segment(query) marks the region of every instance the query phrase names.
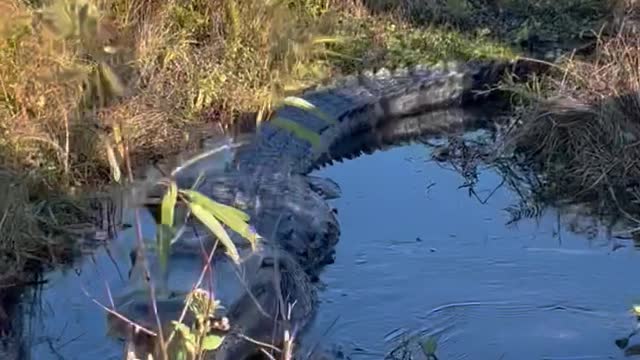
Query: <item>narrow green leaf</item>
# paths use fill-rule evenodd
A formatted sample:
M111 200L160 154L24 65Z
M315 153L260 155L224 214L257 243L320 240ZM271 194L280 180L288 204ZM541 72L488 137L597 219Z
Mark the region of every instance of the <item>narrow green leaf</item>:
M314 38L313 37L312 43L314 44L335 43L343 43L347 40L343 37L335 36L318 36Z
M203 350L208 351L215 350L220 347L224 339L225 338L220 336L214 335L208 335L203 339L202 348Z
M246 213L236 208L223 204L211 199L203 194L197 191L193 190L183 190L182 192L186 194L191 200L200 205L211 211L222 211L226 212L230 214L230 216L236 217L245 222L250 220L250 216Z
M187 360L187 356L184 350L182 349L178 349L176 355L176 360Z
M254 250L259 236L247 222L250 218L249 215L242 211L233 207L217 202L194 190L183 190L182 192L187 195L190 200L201 206L223 222L227 226L249 241Z
M316 133L308 129L306 129L299 124L291 120L280 117L276 117L269 122L274 125L282 128L287 130L291 132L296 136L309 142L312 146L317 148L321 145L321 141L320 136Z
M337 121L322 111L313 104L302 98L293 96L289 96L284 99L283 103L290 106L296 107L301 109L312 113L319 118L332 125L337 123Z
M124 137L122 135L121 126L117 124L116 123L113 127L113 136L115 143L116 148L120 157L120 159L124 159L125 157Z
M188 202L189 206L193 214L220 240L227 250L227 254L231 257L234 262L238 263L240 259L237 249L224 228L216 218L202 206L196 203Z
M424 355L428 357L434 355L437 349L437 342L436 338L432 337L430 337L423 341L421 345Z
M115 182L119 183L121 179L121 173L119 165L114 151L111 145L107 143L106 146L108 161L110 165L110 167L112 171L112 176Z
M183 323L181 323L177 321L172 321L172 323L174 327L174 329L180 333L183 337L188 338L191 332L191 330Z
M161 207L161 223L170 227L173 227L174 223L174 213L177 200L178 191L176 183L172 181L167 192L164 196L162 200Z
M174 228L169 226L165 224L160 224L157 228L157 253L159 258L162 274L162 279L166 280L168 260L170 255L171 249L171 241L176 233Z
M184 324L176 321L172 321L175 331L179 332L183 339L182 345L184 346L189 353L194 354L195 352L195 345L196 341L195 336L192 332L191 329Z
M104 90L103 84L101 80L101 74L100 67L96 68L98 69L94 69L93 73L92 86L95 87L96 94L95 95L101 105L105 103L105 88Z
M188 335L188 336L186 339L190 349L191 352L192 350L192 353L195 353L196 337L196 335L192 332L191 331Z
M178 191L176 183L172 181L169 186L167 193L163 197L161 204L161 223L157 228L157 251L159 258L163 280L165 279L167 274L167 266L171 248L170 246L172 238L175 236L175 232L173 228L174 222L174 215Z

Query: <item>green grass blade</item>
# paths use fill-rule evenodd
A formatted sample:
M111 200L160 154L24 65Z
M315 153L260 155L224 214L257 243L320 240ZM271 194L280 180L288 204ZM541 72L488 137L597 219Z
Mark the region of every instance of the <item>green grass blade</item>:
M166 278L168 261L171 249L171 241L175 235L174 227L175 208L177 201L178 188L175 182L171 182L167 192L163 197L161 204L161 223L157 228L157 251L161 267L162 277L164 279Z
M160 224L157 228L157 252L161 268L163 282L166 278L168 267L168 261L171 249L171 241L175 235L175 230L171 227L165 224Z
M214 335L207 335L203 340L202 345L202 349L206 351L209 351L218 349L222 343L224 339L225 338L220 336Z
M115 182L119 183L121 181L121 177L122 177L119 164L116 157L115 152L111 145L108 142L106 145L107 155L108 161L112 172L112 176Z
M213 215L202 206L197 203L189 202L189 206L193 214L218 238L225 247L229 256L234 262L239 263L240 258L237 249L235 245L222 225Z
M343 43L347 41L344 37L336 36L318 36L314 38L313 37L312 43L315 44L338 43Z
M217 202L194 190L183 190L182 192L187 195L190 200L191 201L201 206L234 231L249 241L254 250L259 236L248 223L250 219L249 215L242 211L233 207Z
M199 192L194 190L182 190L182 192L192 201L202 206L211 211L223 211L227 213L231 216L236 217L245 222L250 220L250 216L244 212L240 210L235 208L215 201L206 196Z
M333 125L337 123L337 121L322 111L316 106L305 99L298 97L292 96L284 98L283 103L286 105L292 106L312 113L321 119L328 123Z
M178 192L176 183L172 181L167 192L164 196L162 200L161 207L161 223L168 226L172 227L174 224L174 215L175 207L177 202L177 198Z
M113 95L118 96L122 96L124 93L124 86L119 78L112 69L109 65L104 62L100 64L100 69L101 73L105 80L107 86L108 86L109 90Z
M298 137L305 140L311 144L317 150L321 145L321 139L319 135L314 132L310 130L306 129L299 124L291 120L280 117L277 117L270 120L270 124L280 127L289 131Z
M361 62L364 60L361 58L359 58L351 56L338 52L326 49L323 49L318 51L326 55L329 55L344 59L349 60L356 62Z

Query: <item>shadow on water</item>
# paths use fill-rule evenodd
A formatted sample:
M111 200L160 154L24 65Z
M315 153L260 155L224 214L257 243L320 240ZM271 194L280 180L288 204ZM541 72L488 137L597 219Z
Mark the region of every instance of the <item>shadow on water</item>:
M358 359L400 359L421 358L417 349L421 340L432 335L438 339L438 359L616 359L625 358L613 341L629 332L634 320L628 313L629 306L640 293L640 285L626 276L640 271L639 253L620 240L612 240L597 219L580 215L580 206L523 211L517 220L511 210L530 195L514 177L508 159L496 158L496 149L483 143L500 144L500 132L482 130L492 115L475 112L446 111L394 122L350 140L345 147L333 149L335 158L353 158L363 150L374 154L318 170L315 174L330 177L342 187L344 197L334 200L343 229L335 263L326 267L320 278L322 288L318 315L303 342L311 349L315 343L335 344L335 357ZM128 250L135 238L135 228L123 229L113 241L68 269L52 272L25 315L24 345L31 359L119 359L123 357L122 343L107 335L106 314L94 301L110 306L110 294L122 289L129 265ZM427 118L444 122L460 121L460 133L448 139L439 139L421 129ZM155 227L150 214L143 213L143 234L151 238ZM473 123L479 129L460 136ZM190 279L189 269L175 269L185 272L185 279ZM589 236L579 233L584 226Z
M322 305L313 332L332 343L339 343L347 357L361 359L409 359L408 348L415 355L420 342L431 336L439 338L439 359L617 359L625 357L613 343L616 338L628 332L633 320L626 311L640 289L628 276L639 269L637 254L631 242L610 237L611 225L591 216L591 210L578 204L569 204L551 208L531 202L536 190L535 177L506 158L495 158L496 152L483 145L482 137L476 133L462 142L458 137L448 142L429 141L428 152L422 144L396 148L322 170L321 175L332 178L340 184L345 195L336 201L344 231L337 247L337 262L326 269L322 279L327 288L322 295Z

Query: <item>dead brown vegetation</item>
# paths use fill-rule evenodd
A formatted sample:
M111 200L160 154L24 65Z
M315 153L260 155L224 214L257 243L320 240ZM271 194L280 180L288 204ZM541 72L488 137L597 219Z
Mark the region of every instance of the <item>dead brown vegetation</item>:
M629 220L635 221L640 208L640 39L636 35L634 16L639 9L633 0L624 4L617 3L614 14L624 14L624 18L616 18L617 32L613 37L600 37L594 54L584 59L567 58L560 63L555 73L527 86L522 92L532 101L521 109L520 118L522 126L516 131L512 142L532 157L546 176L545 190L550 197L573 201L588 201L598 204L599 209L620 212Z

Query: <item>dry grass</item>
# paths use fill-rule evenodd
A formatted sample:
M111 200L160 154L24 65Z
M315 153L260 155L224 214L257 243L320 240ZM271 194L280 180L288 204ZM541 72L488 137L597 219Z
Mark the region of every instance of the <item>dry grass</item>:
M626 14L623 22L618 19L617 24L628 24L614 36L600 39L597 45L595 54L586 59L566 59L559 66L555 74L540 80L521 92L529 96L530 104L522 109L521 117L522 125L517 131L513 140L516 145L533 157L547 177L546 189L551 197L569 200L594 202L601 210L615 212L620 210L631 221L639 211L640 186L640 41L631 27L630 14L637 13L638 7L634 4L629 8L617 12Z
M36 203L59 194L78 192L78 188L108 184L117 173L128 173L123 154L128 154L133 170L165 157L197 147L199 140L240 118L267 118L271 107L283 95L335 75L368 67L394 67L452 59L509 58L515 55L511 49L482 34L468 34L430 24L415 25L406 21L406 12L435 11L450 17L468 8L468 0L431 1L422 3L414 1L321 0L283 1L281 6L271 6L268 0L172 0L163 2L148 0L52 0L43 3L63 5L96 3L97 28L90 35L62 37L43 20L39 1L0 0L0 169L24 175L26 182L20 185L28 195L7 203L18 204L24 216L14 217L15 225L34 217ZM52 261L50 239L36 234L27 243L11 235L0 238L0 246L19 255L22 243L25 255L39 252L43 261ZM53 206L55 216L68 215L69 208ZM67 22L54 17L57 30L68 28ZM18 257L11 260L20 264L10 268L23 269ZM27 233L41 234L42 229L35 228ZM64 224L74 223L70 217Z
M104 142L111 138L109 131L120 125L135 164L144 163L150 159L188 147L206 123L201 116L203 111L213 107L221 120L229 122L237 113L260 111L285 87L308 78L318 78L309 64L316 54L311 51L315 34L311 25L306 33L294 32L303 26L304 17L290 15L282 7L272 9L260 1L181 1L157 2L120 0L106 4L100 13L110 15L102 18L98 41L120 51L107 61L124 82L125 93L116 101L103 106L83 103L87 85L83 72L90 71L95 59L88 59L82 45L75 41L59 39L46 32L36 20L35 9L18 0L3 0L3 34L0 46L0 120L0 166L16 170L33 170L52 189L105 182L109 169Z
M158 2L146 0L106 0L98 3L99 26L91 41L57 37L43 25L36 8L21 0L1 0L0 81L0 168L33 172L47 189L60 190L87 185L100 185L108 182L113 163L108 160L107 145L119 140L112 132L119 130L124 136L134 167L195 146L202 137L218 129L217 122L226 126L242 116L266 118L272 105L285 94L341 72L381 65L399 66L455 58L461 59L514 56L507 48L494 44L487 38L440 30L433 27L418 28L402 23L402 19L391 14L374 16L360 1L307 0L302 2L284 2L281 6L267 5L274 1L232 0L197 1L177 0ZM105 86L115 95L106 100L95 96L103 78L92 78L100 62L108 64L122 84ZM85 0L54 0L54 4L83 4ZM117 53L101 51L105 45Z
M0 181L0 194L9 194L0 204L0 294L7 295L6 289L30 282L43 266L67 262L77 251L77 244L68 237L84 229L93 221L84 202L62 195L79 193L86 187L99 187L128 172L124 159L129 159L134 172L152 162L198 146L199 140L243 117L266 119L271 108L283 95L342 72L358 70L364 67L397 66L455 58L465 59L513 56L507 48L495 44L488 38L406 24L394 14L374 14L358 0L348 1L324 0L286 1L280 6L267 5L278 1L256 0L169 0L49 0L41 3L62 6L95 4L96 28L70 26L80 19L77 9L68 16L47 16L41 12L40 1L0 0Z
M81 202L69 201L61 198L56 200L52 199L48 202L34 202L23 178L1 170L0 175L0 193L4 194L0 205L0 323L9 324L2 318L3 308L15 293L12 289L18 289L35 281L37 273L44 268L57 264L68 262L75 249L69 235L79 235L86 231L91 229L91 220L83 216L85 210L78 207ZM44 232L43 228L49 229Z

